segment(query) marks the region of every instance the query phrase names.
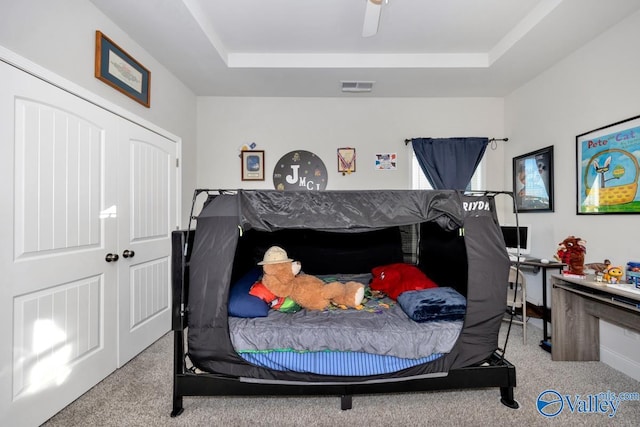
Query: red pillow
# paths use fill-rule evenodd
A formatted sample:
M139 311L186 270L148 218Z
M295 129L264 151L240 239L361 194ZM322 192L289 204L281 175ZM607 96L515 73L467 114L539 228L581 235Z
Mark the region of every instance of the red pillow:
M395 301L399 295L404 292L438 287L438 285L430 279L416 266L404 263L397 263L373 268L372 271L373 278L370 284L371 289L383 292Z

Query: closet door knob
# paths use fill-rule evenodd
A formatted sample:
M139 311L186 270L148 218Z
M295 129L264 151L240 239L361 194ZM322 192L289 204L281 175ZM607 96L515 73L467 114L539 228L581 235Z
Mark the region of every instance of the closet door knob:
M135 254L136 253L132 250L127 250L129 249L125 250L124 249L122 256L125 258L133 258Z
M116 262L119 258L120 257L116 254L108 253L105 257L105 261L108 262Z

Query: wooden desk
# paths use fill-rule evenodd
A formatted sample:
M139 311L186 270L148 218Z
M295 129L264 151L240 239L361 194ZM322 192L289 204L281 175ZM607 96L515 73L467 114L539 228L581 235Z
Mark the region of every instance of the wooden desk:
M553 344L551 353L553 361L598 361L600 357L599 328L599 318L626 328L640 331L640 294L628 292L608 287L603 283L599 283L586 279L567 278L555 273L552 277L552 296L553 300L552 321Z
M542 263L538 261L522 261L518 264L522 267L530 267L533 269L533 273L536 274L542 269L542 294L543 316L542 320L543 322L543 338L540 342L540 347L549 352L551 351L550 338L548 333L547 324L551 321L547 304L547 270L551 269L561 271L566 264L556 262ZM517 265L517 262L512 262L512 265Z

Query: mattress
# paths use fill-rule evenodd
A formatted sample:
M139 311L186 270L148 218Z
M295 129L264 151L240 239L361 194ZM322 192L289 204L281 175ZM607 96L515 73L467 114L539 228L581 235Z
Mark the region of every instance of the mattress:
M457 340L463 325L463 320L428 322L419 323L409 318L396 302L383 295L373 293L367 288L367 298L362 309L342 309L334 307L322 311L302 310L296 313L283 313L272 309L266 317L250 318L228 317L230 336L234 349L239 353L251 353L271 351L324 352L328 351L355 352L406 359L420 359L435 354L448 353ZM368 283L368 276L322 276L327 281L336 280L345 281L354 279L362 283Z
M422 364L432 362L443 355L439 353L416 359L400 358L392 356L386 356L360 352L347 352L333 351L311 352L283 351L261 351L259 352L239 352L240 356L248 362L261 367L281 371L292 371L324 375L345 376L363 376L387 374Z

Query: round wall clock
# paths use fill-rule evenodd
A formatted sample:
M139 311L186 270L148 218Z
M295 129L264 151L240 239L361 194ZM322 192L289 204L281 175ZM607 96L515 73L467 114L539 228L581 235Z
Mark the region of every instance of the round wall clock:
M314 191L325 190L327 183L327 170L322 160L316 155L308 151L301 150L297 150L288 153L281 157L277 162L274 168L273 176L274 186L276 190L303 190Z

